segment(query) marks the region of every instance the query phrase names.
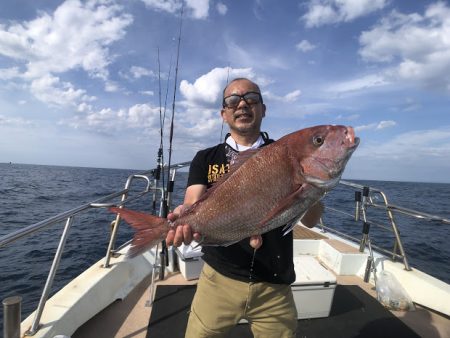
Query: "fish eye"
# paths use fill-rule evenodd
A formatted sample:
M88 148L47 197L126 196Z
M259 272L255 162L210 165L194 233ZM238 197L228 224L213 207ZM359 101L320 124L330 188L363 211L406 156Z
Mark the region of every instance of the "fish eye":
M320 136L314 136L313 139L313 144L316 146L321 146L324 142L324 137Z

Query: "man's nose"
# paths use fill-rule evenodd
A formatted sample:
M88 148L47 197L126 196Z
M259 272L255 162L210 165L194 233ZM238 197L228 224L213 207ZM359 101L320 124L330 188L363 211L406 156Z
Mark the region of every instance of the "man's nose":
M237 107L238 109L244 107L248 107L248 104L244 98L245 97L240 97L240 99Z

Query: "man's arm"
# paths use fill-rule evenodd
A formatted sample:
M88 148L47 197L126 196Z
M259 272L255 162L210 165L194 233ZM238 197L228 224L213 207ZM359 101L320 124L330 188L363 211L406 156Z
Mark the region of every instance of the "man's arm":
M201 235L197 233L192 233L192 229L189 225L185 224L186 225L180 225L175 229L170 229L166 237L166 242L168 246L173 245L177 247L181 245L181 243L190 244L193 239L197 241L201 239ZM201 184L195 184L187 187L183 204L175 208L173 212L168 215L168 220L174 221L178 218L184 209L190 206L200 199L200 198L206 191L206 186Z

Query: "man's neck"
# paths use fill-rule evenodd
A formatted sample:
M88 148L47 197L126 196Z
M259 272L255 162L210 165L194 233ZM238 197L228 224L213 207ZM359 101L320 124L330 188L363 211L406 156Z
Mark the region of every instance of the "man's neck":
M237 144L248 147L252 146L257 140L259 138L260 134L260 133L249 135L241 135L231 132L231 136L235 141Z

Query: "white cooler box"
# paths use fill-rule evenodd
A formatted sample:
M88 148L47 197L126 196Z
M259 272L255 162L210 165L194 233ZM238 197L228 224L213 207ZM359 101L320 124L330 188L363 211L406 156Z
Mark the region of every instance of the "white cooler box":
M328 317L330 312L336 285L336 277L323 266L319 263L317 259L312 256L294 256L294 263L296 275L296 280L291 286L298 314L298 319L311 318Z
M176 248L176 252L178 257L178 263L181 273L186 280L198 279L203 266L204 262L201 257L203 254L201 251L201 246L197 246L199 244L193 241L190 245L186 245L182 244L180 247Z

